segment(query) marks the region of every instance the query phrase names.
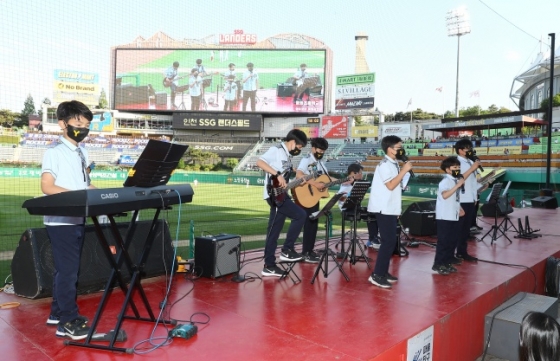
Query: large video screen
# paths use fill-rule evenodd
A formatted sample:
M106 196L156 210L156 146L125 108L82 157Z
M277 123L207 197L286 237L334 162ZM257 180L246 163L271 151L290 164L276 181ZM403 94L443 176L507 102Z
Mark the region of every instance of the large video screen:
M274 50L252 49L115 49L114 108L120 110L135 110L212 112L300 113L305 114L324 113L323 96L328 89L324 88L325 63L326 55L325 50Z

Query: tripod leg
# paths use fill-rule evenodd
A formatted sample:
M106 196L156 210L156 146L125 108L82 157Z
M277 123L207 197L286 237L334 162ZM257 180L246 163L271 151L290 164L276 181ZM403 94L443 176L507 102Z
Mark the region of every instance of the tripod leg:
M326 257L328 252L326 249L321 256L319 260L319 262L317 266L313 276L311 280L311 284L314 284L314 282L319 273L319 272L323 267L323 262L324 260L326 266L327 262L327 257ZM328 274L325 274L325 278L327 275Z

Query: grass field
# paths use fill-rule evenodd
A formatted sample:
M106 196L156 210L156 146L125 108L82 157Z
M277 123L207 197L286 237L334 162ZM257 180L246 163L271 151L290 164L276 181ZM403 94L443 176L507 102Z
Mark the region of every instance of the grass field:
M172 210L162 212L161 217L168 221L171 235L174 240L178 229L178 240L188 240L191 235L190 228L191 220L194 224L194 237L224 233L240 235L245 249L259 248L263 246L268 221L269 207L262 198L262 186L225 185L198 183L192 203L185 203L180 208L177 204ZM39 180L34 178L26 179L2 178L0 182L0 280L4 280L10 273L11 251L15 250L22 234L26 229L43 227L42 217L29 215L21 206L25 200L40 195ZM94 184L100 188L122 187L122 182L116 181L105 181ZM333 231L341 228L340 212L334 210L333 215ZM150 220L153 216L154 210L142 210L140 214L140 220ZM177 253L187 259L189 255L187 247L181 247ZM407 198L403 203L403 210L412 202L425 199L415 198ZM318 237L324 237L325 231L324 221L320 222ZM362 222L359 226L365 230L366 225ZM367 195L362 204L367 205ZM285 232L289 224L287 221L284 230ZM326 203L327 199L321 203Z

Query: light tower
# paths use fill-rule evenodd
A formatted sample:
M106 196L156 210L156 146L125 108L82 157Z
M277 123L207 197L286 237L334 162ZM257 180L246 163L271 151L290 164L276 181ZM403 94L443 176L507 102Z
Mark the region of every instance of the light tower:
M368 40L368 36L363 32L359 32L355 37L356 43L355 66L355 74L369 73L369 68L366 59L366 43Z
M459 115L459 75L460 53L460 37L467 34L471 32L468 13L466 7L461 7L454 10L447 12L446 20L447 26L448 36L457 36L458 41L457 50L457 61L456 84L455 114L457 118Z

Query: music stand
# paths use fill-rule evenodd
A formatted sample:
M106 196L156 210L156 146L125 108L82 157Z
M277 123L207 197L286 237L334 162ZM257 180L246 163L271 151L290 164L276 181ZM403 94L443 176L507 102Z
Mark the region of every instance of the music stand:
M495 221L491 228L481 239L482 242L492 231L491 245L497 240L499 231L511 244L513 242L509 238L501 228L504 223L509 217L505 217L500 224L498 224L499 208L498 204L500 199L500 194L502 187L502 183L497 183L493 185L491 193L489 197L490 201L495 204Z
M349 278L342 268L342 264L337 261L335 254L329 247L329 235L330 225L332 220L331 211L332 207L336 204L343 195L343 193L336 193L327 203L321 210L310 215L309 218L315 220L326 214L325 223L325 248L320 258L316 269L311 281L311 284L313 284L320 270L323 270L324 277L327 278L330 273L328 271L328 255L332 258L336 266L343 275L348 282ZM323 261L324 263L324 269L323 266Z
M365 255L365 251L362 245L359 243L357 233L357 222L360 216L358 212L359 212L360 205L371 184L369 181L355 181L349 195L342 206L343 212L348 216L351 211L353 216L351 233L352 235L351 243L347 252L344 252L344 239L345 235L343 230L341 237L341 244L342 242L341 250L343 259L342 263L343 265L345 259L349 256L350 263L355 265L358 259L363 259L367 264L370 269L369 258ZM356 256L356 244L361 252L361 256ZM343 224L344 226L345 218L343 214Z
M154 140L150 139L140 156L132 168L128 171L128 176L123 185L125 187L135 186L140 187L153 187L167 184L173 172L177 166L181 158L188 148L188 145L184 145Z
M65 341L65 345L129 353L133 353L133 349L113 347L118 337L122 323L126 319L158 323L141 283L142 274L157 232L159 215L164 206L162 197L162 205L156 208L150 229L145 239L143 248L137 260L133 260L128 251L136 229L136 220L139 213L138 209L134 210L124 241L120 233L113 214L107 215L111 225L111 232L118 250L115 256L113 254L96 216L91 217L95 227L96 233L112 269L102 297L91 325L89 333L83 343L74 341ZM188 146L153 140L149 141L137 162L129 172L128 177L124 182L124 186L151 187L166 185L172 173ZM125 297L118 315L112 338L107 346L92 344L94 334L105 309L106 304L112 292L116 280ZM142 317L133 299L135 291L140 296L148 317ZM130 275L130 282L128 286L123 279L120 271L124 262ZM151 191L160 194L173 192L173 189L153 190ZM126 315L129 305L134 315ZM162 322L176 324L168 320L159 320Z

